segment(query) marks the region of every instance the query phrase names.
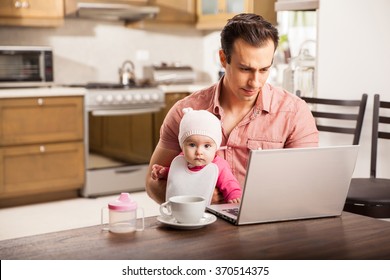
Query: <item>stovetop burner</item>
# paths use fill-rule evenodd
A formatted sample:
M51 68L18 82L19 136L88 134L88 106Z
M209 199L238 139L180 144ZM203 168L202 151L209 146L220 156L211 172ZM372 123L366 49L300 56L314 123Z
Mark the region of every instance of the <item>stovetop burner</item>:
M85 88L90 89L122 89L133 88L137 88L141 87L137 85L133 82L127 85L123 85L118 83L104 83L94 82L90 82L85 85Z
M83 87L87 89L123 89L144 88L149 88L158 87L148 82L137 83L131 80L130 84L126 85L121 84L117 83L96 82L89 82L85 84L74 84L68 85L66 86L73 87Z

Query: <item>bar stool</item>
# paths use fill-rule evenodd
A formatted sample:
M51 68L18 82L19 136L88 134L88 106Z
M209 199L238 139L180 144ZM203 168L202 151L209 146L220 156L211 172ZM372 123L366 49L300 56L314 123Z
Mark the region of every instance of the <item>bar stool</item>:
M352 134L353 136L353 145L357 145L359 144L367 100L367 94L363 94L360 100L327 99L323 98L301 97L304 100L311 106L311 110L313 115L316 120L318 130L335 133ZM337 120L328 125L320 124L320 120ZM351 121L351 126L347 127L342 121ZM354 113L345 111L349 109L356 109ZM295 95L300 96L300 91L298 90Z

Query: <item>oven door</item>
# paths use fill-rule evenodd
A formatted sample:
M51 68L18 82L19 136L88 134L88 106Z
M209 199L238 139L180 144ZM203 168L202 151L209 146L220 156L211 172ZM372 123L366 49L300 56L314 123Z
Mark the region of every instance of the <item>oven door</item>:
M103 114L92 111L86 113L88 122L86 125L88 132L86 143L88 152L86 165L87 167L86 185L82 192L83 196L90 197L102 195L115 194L122 192L128 192L145 190L145 178L149 161L155 146L155 133L152 109L139 112L139 111L134 114L130 111L120 114L115 110L107 111Z

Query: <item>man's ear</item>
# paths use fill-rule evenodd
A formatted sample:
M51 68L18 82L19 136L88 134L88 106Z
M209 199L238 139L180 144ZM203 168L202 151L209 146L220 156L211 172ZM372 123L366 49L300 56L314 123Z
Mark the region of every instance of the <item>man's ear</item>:
M225 68L226 66L227 61L226 60L226 56L223 50L221 48L219 51L219 56L221 65Z

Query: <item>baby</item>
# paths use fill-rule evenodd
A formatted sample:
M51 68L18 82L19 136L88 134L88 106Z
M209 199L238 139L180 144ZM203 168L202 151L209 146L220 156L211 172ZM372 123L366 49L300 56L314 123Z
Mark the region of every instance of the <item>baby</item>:
M154 180L163 179L167 179L167 183L166 200L175 195L200 195L205 197L210 205L215 186L220 190L226 203L240 203L242 192L239 183L232 173L229 164L222 158L216 154L222 142L222 132L220 120L213 114L205 110L194 110L190 108L183 109L184 115L180 123L178 138L182 153L173 159L170 167L165 167L156 164L152 166L152 173L151 175Z

